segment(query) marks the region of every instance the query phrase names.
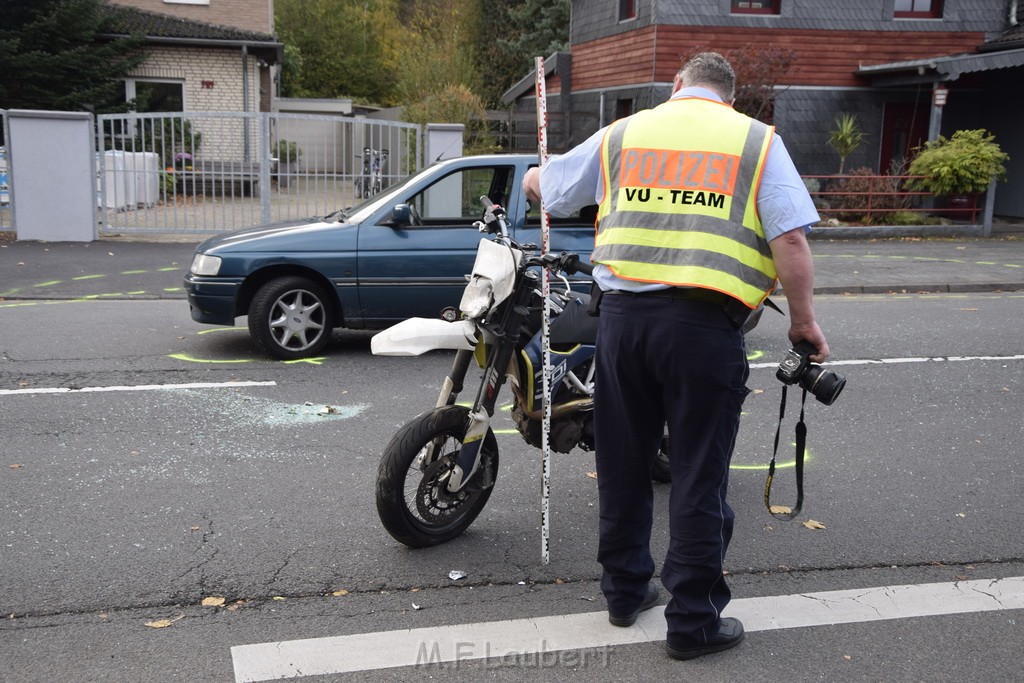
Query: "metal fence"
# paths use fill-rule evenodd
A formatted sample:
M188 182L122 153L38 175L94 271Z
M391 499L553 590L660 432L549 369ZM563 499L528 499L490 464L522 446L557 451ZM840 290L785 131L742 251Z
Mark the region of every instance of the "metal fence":
M930 192L908 190L907 185L911 179L918 180L925 176L897 175L879 175L867 173L856 173L845 175L808 175L802 176L819 213L823 218L868 225L891 225L940 223L937 217L976 224L983 207L979 205L979 193L963 196L938 198Z
M13 204L9 181L11 173L6 148L9 137L9 131L7 125L6 111L0 108L0 229L9 230L13 228Z
M283 220L332 213L378 191L421 167L422 132L416 124L334 116L269 113L106 114L97 117L97 161L99 226L100 234L153 232L210 234Z

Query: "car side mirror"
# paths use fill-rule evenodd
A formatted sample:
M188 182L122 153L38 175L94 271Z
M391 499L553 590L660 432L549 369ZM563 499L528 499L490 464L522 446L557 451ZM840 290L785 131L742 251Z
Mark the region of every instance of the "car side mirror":
M396 227L411 225L412 223L412 214L410 204L399 204L394 206L391 212L390 221L391 224Z

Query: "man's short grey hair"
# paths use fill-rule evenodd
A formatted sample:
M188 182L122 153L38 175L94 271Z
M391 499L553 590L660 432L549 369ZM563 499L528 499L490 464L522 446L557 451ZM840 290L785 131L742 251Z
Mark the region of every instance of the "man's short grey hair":
M713 52L703 52L696 55L683 65L678 73L684 87L701 86L707 87L717 93L726 103L730 103L735 97L735 73L729 61L719 53Z

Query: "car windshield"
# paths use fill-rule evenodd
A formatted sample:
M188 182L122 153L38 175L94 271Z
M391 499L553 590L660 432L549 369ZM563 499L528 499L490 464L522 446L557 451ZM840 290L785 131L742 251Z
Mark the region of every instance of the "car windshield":
M360 222L383 205L393 202L393 196L401 192L407 183L419 174L411 174L391 185L379 193L355 205L341 209L330 214L325 218L335 219L341 222Z

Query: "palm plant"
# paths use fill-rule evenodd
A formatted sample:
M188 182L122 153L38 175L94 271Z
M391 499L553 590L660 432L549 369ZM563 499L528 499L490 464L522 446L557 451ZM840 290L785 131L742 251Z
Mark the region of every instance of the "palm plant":
M865 134L859 127L856 115L848 114L843 114L835 118L836 129L830 131L827 144L835 150L840 158L839 175L843 174L845 161L863 142Z

